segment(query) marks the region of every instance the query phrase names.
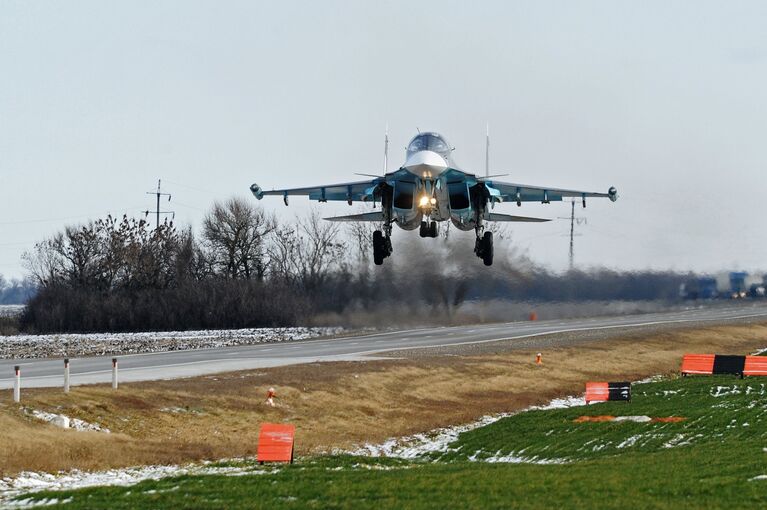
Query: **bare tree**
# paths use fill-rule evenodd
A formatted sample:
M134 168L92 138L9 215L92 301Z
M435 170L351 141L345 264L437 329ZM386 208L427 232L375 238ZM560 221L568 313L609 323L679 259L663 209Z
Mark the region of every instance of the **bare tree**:
M346 223L346 234L350 239L353 249L355 249L357 261L362 269L368 268L369 264L370 256L372 252L372 237L375 230L380 228L381 224L374 222L363 222L359 221Z
M313 210L309 216L298 220L294 226L278 229L273 243L270 248L270 256L273 265L272 272L280 278L289 282L297 283L307 290L312 290L321 287L332 273L341 271L346 268L347 250L346 244L339 239L340 229L339 224L324 221L317 210Z
M277 223L274 217L267 214L247 201L239 198L232 198L224 203L216 202L203 221L203 238L209 250L209 256L218 273L229 279L263 279L268 265L267 252L264 245L267 236L277 229Z

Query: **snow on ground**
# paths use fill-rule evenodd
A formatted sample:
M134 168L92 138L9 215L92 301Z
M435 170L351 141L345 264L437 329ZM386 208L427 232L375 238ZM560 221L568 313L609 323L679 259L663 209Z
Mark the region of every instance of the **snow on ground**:
M9 336L0 338L0 359L21 358L68 357L129 354L248 345L275 342L285 342L337 335L343 332L343 328L288 327L290 328L253 328L230 330L206 330L159 332L72 334L22 335Z
M543 405L529 407L517 412L507 413L485 416L474 422L462 425L438 429L425 433L397 438L391 438L381 444L366 444L350 451L336 451L333 453L378 457L392 457L410 459L431 453L443 453L448 451L450 444L456 441L461 433L470 431L493 423L501 419L523 412L535 410L549 410L583 406L587 406L584 396L570 396L561 398L556 398ZM548 459L528 458L515 453L504 456L497 455L486 459L475 459L490 462L527 462L531 463L556 462L562 463L563 459ZM639 384L661 381L663 376L655 376L632 383ZM644 421L649 421L650 417L640 417ZM594 402L589 405L598 405L600 402ZM637 417L626 417L627 421Z
M184 466L150 466L94 472L85 472L76 470L54 474L31 472L23 472L12 478L0 478L0 508L25 508L33 505L31 500L10 501L13 497L45 490L68 490L107 485L120 486L133 485L145 480L157 480L169 477L187 475L227 475L231 476L254 475L274 472L274 469L265 469L255 465L247 465L239 467L213 465L209 462L201 464L191 464ZM33 502L35 506L56 504L50 500L44 500L48 503Z
M65 415L46 412L45 411L24 409L24 412L31 415L36 418L63 428L71 428L80 431L92 431L97 432L110 433L109 429L98 424L94 423L90 423L80 419L75 418L71 418Z
M351 451L335 452L354 455L378 457L392 457L410 459L431 453L443 453L448 451L450 444L456 441L461 433L467 432L487 425L518 413L503 413L485 416L474 422L462 425L437 429L426 433L390 439L380 444L367 444ZM518 412L524 412L534 410L547 410L581 406L586 406L585 399L581 396L571 396L562 398L556 398L541 406L532 406ZM488 462L504 462L501 460L492 460Z
M513 452L502 456L500 449L494 456L478 458L476 457L484 452L480 451L469 457L469 461L477 461L491 463L508 463L517 464L521 463L528 464L551 465L565 464L570 462L569 460L557 458L540 458L537 456L529 457Z
M14 317L20 315L23 311L26 305L0 305L0 317Z

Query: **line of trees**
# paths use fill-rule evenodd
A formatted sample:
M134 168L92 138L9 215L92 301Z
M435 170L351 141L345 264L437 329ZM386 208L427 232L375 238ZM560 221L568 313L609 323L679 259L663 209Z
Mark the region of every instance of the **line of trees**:
M471 254L472 237L459 238L450 230L437 240L405 235L394 241L397 254L381 267L371 265L370 242L375 223L340 224L322 221L317 212L284 224L247 200L233 199L214 204L204 219L199 235L168 222L153 228L143 219L109 217L80 226L71 226L34 246L22 259L38 290L19 321L23 330L35 332L129 331L283 326L307 324L319 314L334 314L335 318L359 310L371 311L393 304L408 314L449 314L468 299L551 300L597 300L674 298L685 273L623 273L606 270L552 274L515 250L508 235L496 236L496 263L489 269Z

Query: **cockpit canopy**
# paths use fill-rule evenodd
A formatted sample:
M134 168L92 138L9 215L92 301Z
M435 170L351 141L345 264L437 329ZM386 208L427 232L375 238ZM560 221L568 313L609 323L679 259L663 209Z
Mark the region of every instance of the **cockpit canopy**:
M413 154L420 151L427 150L435 152L442 156L447 160L449 158L452 148L442 136L436 133L430 132L426 132L424 133L420 133L411 140L407 148L407 156L408 158Z

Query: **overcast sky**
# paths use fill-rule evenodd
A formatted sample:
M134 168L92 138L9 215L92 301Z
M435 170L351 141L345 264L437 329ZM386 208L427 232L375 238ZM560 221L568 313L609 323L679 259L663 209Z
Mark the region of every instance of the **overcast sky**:
M589 222L578 227L575 262L582 267L705 269L767 269L767 231L764 220L767 148L767 2L650 2L440 1L364 2L84 1L53 2L1 0L0 5L0 274L21 277L20 253L68 223L154 208L153 198L145 194L162 178L178 223L196 226L212 201L238 195L251 198L247 187L254 181L266 188L323 184L357 179L353 172L376 173L381 171L384 127L388 122L391 140L390 171L403 162L405 143L420 129L442 132L456 148L454 157L465 170L484 172L484 125L491 125L491 173L509 173L509 181L601 191L614 184L621 195L617 203L593 199L586 210L575 210ZM560 220L546 224L513 226L514 239L537 261L558 270L567 266L569 221ZM569 203L503 205L496 211L556 218L569 215ZM308 207L308 200L295 198L287 210L277 197L260 202L287 220ZM323 204L323 213L348 212L347 205Z

